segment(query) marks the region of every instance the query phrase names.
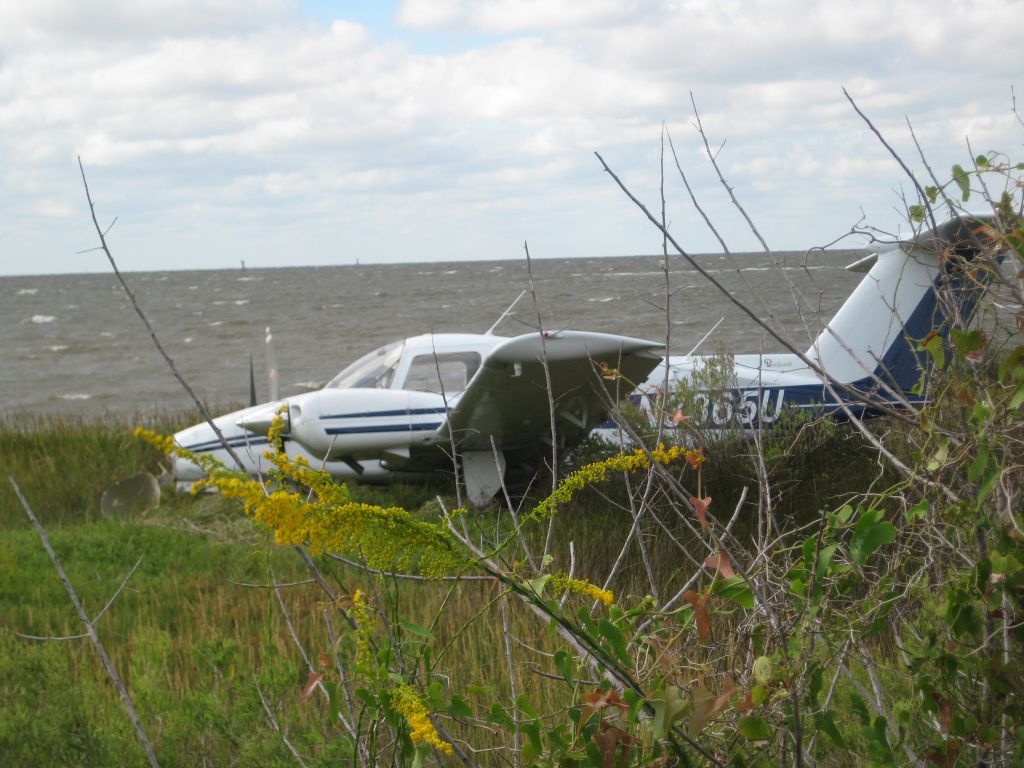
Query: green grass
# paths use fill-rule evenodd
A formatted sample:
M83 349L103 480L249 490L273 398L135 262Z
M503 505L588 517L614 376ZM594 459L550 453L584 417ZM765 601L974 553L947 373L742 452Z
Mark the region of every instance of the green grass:
M141 557L141 564L112 608L98 621L98 631L131 691L163 765L294 765L294 760L266 722L255 688L258 683L275 705L291 739L312 766L346 761L348 742L321 700L298 701L307 673L270 590L240 586L242 582L267 584L272 566L281 582L309 578L297 554L274 545L233 506L215 495L195 498L165 490L160 508L125 522L103 521L99 513L99 494L108 484L141 470L157 471L161 457L130 434L135 420L107 419L100 422L50 417L0 421L0 453L45 527L87 610L95 615ZM89 641L37 641L20 635L63 636L81 633L81 624L8 483L4 482L0 501L0 765L65 764L86 765L145 764L134 733ZM873 457L848 429L836 427L780 439L788 450L769 450L777 515L809 520L824 505L835 505L843 488L866 486L878 473ZM455 589L434 629L439 647L453 641L439 667L477 708L510 698L500 614L491 582L469 582ZM557 569L568 568L570 542L575 543L576 575L601 582L632 522L621 483L611 483L583 492L559 513L553 541ZM708 447L703 493L713 496L716 513L727 518L745 485L752 505L758 493L746 440L722 441ZM324 559L320 566L344 591L392 589L404 618L430 626L448 592L448 584L391 584ZM313 585L285 590L285 600L303 643L313 658L330 651L323 625L323 594ZM362 500L437 514L435 496L443 486L354 487L353 495ZM649 528L647 540L657 579L668 590L677 588L692 572L693 565L657 529ZM516 685L543 712L564 706L565 690L538 675L539 667L519 664ZM512 634L545 651L557 647L545 627L513 603ZM649 588L638 550L634 545L613 588L620 595L644 595ZM168 432L194 420L191 414L163 414L145 419L145 424ZM509 522L494 509L472 514L470 524L490 531ZM664 523L685 540L685 527L676 516L665 512ZM483 616L470 633L460 631L479 610ZM753 505L743 514L740 527L753 525ZM545 530L541 527L529 534L538 550ZM473 743L486 747L486 737L476 731Z

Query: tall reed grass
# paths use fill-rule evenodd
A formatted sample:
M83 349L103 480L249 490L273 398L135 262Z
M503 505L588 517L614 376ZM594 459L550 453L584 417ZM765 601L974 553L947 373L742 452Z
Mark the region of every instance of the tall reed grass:
M52 537L53 543L88 610L95 616L137 560L143 561L117 602L97 626L117 667L123 672L164 765L293 765L279 737L266 725L256 685L270 698L281 722L311 765L335 764L346 757L347 737L328 716L325 701L299 698L308 672L271 590L240 585L279 582L301 582L309 576L295 552L277 547L241 517L240 511L217 497L194 498L165 490L161 508L126 522L101 521L98 496L106 485L140 470L159 472L161 458L130 433L137 422L169 432L193 420L191 414L163 413L136 418L8 417L0 420L0 452ZM67 636L81 632L75 614L7 483L0 493L0 693L0 764L141 764L144 759L116 698L87 643L28 640L22 635ZM375 577L324 558L320 567L347 591L390 592L404 618L432 628L440 645L452 644L440 666L474 706L512 698L500 611L492 582L463 582L452 592L450 583L414 584ZM773 437L788 449L768 452L780 516L809 517L847 488L870 484L879 474L872 454L848 429L832 427ZM571 542L577 576L598 580L614 559L632 521L626 494L616 483L584 491L560 512L551 550L562 569L569 567ZM513 601L509 620L513 637L530 639L536 661L515 667L515 689L546 712L567 705L564 689L549 685L543 658L556 647L546 630ZM705 488L723 507L730 507L753 480L749 443L731 436L709 446ZM315 667L328 648L321 593L313 584L282 589L289 616ZM652 535L647 544L658 583L674 589L694 570L691 562L668 538ZM437 514L434 496L442 486L354 488L357 498ZM645 595L649 585L638 551L630 551L612 588L619 594ZM468 524L491 530L506 523L494 510L474 514ZM680 520L664 519L664 525L685 540ZM480 611L483 617L470 633L460 631Z

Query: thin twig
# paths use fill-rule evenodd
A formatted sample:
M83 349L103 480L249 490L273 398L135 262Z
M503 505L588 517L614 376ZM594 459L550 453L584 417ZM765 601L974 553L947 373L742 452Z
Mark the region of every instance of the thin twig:
M726 190L733 204L739 211L756 237L762 245L765 252L770 252L770 248L752 220L735 196L733 189L726 181L717 163L717 153L712 153L704 130L701 121L699 112L695 102L694 93L690 91L690 98L697 124L697 129L703 141L707 155L721 183Z
M109 599L102 609L92 618L92 623L96 624L105 613L113 604L124 589L130 579L134 574L140 565L143 559L141 556L136 562L113 595Z
M937 223L927 197L916 177L913 173L882 135L873 123L861 110L844 86L842 90L844 95L850 103L853 108L900 166L911 181L924 204L933 229L937 228Z
M9 481L41 541L81 621L86 629L86 634L95 647L107 674L117 690L128 715L144 748L151 766L159 768L159 763L152 745L125 685L110 658L78 596L64 570L60 560L51 545L45 531L13 477L8 477Z
M245 471L245 466L237 454L227 441L202 402L188 383L179 372L174 362L158 339L154 330L147 317L142 310L116 263L106 241L105 232L99 224L81 158L77 158L91 216L103 250L116 276L133 307L145 326L154 344L175 377L188 394L206 422L214 432L221 445L236 464L240 470Z
M297 762L304 768L309 768L297 749L280 726L269 705L258 683L256 683L256 688L267 720L273 729L280 737Z

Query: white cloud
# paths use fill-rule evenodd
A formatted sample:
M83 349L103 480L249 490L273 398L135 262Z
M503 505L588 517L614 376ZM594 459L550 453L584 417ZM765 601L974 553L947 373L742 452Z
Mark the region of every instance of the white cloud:
M717 207L723 193L692 127L689 91L694 91L709 138L750 213L771 212L778 247L799 247L830 239L859 215L859 207L890 217L901 172L842 96L843 86L916 168L916 153L904 122L907 116L938 170L966 159L964 137L970 134L976 152L1019 147L1021 131L1009 111L1009 86L1020 68L1009 52L1024 3L953 0L938 5L911 0L813 3L800 0L637 2L404 2L395 17L406 29L399 36L341 19L325 25L303 20L287 0L258 0L242 14L228 0L143 3L43 1L0 6L0 204L36 250L53 234L53 251L30 262L33 270L68 270L67 237L82 237L81 198L73 156L82 153L104 211L122 217L119 234L148 268L233 263L237 246L253 250L248 263L279 257L263 227L271 227L309 262L334 258L314 231L377 245L375 259L405 259L411 250L395 233L410 230L422 258L493 256L478 245L506 235L517 243L537 230L574 253L634 252L657 247L657 239L610 184L591 152L598 149L643 198L657 194L661 121L668 121L684 169L698 193ZM421 52L411 30L480 35L451 53ZM182 221L205 236L183 248ZM695 251L714 248L714 242L693 234ZM0 272L24 270L23 262L0 261ZM454 243L443 237L457 222L464 235ZM685 192L675 183L672 204L684 208Z
M8 2L0 4L0 41L13 41L29 45L54 41L91 40L98 42L146 38L162 38L192 35L232 34L252 30L283 19L294 4L289 0L246 0L244 6L233 0L92 0L84 3L73 0L33 0L29 2Z
M405 0L400 7L396 19L399 24L410 27L419 28L433 28L449 26L457 24L463 13L463 3L459 0Z
M657 9L663 4L649 0L404 0L396 18L405 26L421 28L462 27L493 33L515 33L599 27L627 22L645 12Z

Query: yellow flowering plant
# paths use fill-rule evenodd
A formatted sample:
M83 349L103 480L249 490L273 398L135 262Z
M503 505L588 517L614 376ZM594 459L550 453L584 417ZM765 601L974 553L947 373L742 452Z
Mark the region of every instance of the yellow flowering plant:
M388 722L417 764L429 749L446 758L456 754L452 741L439 726L438 714L465 719L472 710L458 694L439 695L437 665L461 630L436 652L432 627L422 627L396 613L394 590L387 587L389 573L408 573L430 580L460 577L472 571L482 572L504 588L484 604L476 618L510 595L516 595L572 638L575 646L613 672L608 679L635 692L642 690L630 673L635 666L623 635L646 615L648 610L623 611L615 605L613 592L580 577L549 570L550 558L546 556L538 574L501 566L506 546L529 526L552 517L586 487L602 483L619 473L636 474L681 460L696 471L704 460L703 452L678 446L635 449L583 466L566 477L504 536L490 553L475 549L444 525L465 525L474 517L464 509L454 509L437 522L420 518L400 507L371 504L354 499L345 484L337 483L327 472L312 467L304 458L288 456L282 439L283 419L278 417L269 431L268 472L257 479L227 469L207 455L196 455L176 445L171 438L143 430L136 434L162 451L196 463L207 475L192 486L193 494L208 488L239 502L248 517L273 533L275 544L307 547L311 554L340 553L379 573L373 599L362 586L344 590L351 596L337 602L352 629L347 644L333 644L338 659L347 647L349 678L328 679L326 668L314 678L327 689L332 712L340 710L343 684L359 686L349 693L349 707L357 700L376 728ZM577 617L562 607L569 594L600 605L610 618L593 619L584 602ZM521 724L529 740L523 754L542 752L538 720ZM356 735L371 764L379 741ZM533 710L525 700L517 700L513 708L527 713ZM501 721L494 703L490 715Z

